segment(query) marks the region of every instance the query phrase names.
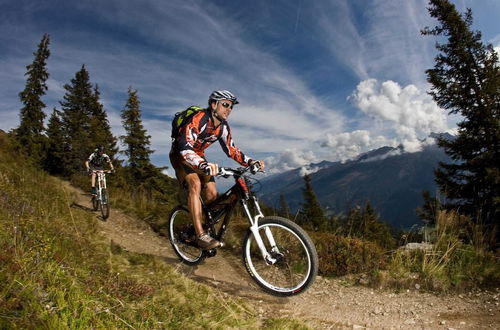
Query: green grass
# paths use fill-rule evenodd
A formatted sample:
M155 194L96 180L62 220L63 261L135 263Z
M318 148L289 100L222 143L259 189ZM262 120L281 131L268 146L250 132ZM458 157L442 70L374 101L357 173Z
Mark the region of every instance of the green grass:
M472 288L492 288L500 286L500 260L499 255L482 247L478 242L482 240L478 237L467 237L467 228L470 224L470 220L454 212L442 212L438 213L437 226L437 233L435 241L428 250L409 250L399 249L393 252L390 262L385 270L376 272L374 278L377 285L401 289L418 287L424 290L438 292L459 291Z
M191 329L264 328L273 329L286 328L301 329L307 326L298 320L280 319L260 320L256 311L242 300L224 297L219 292L184 277L162 260L152 256L129 253L100 235L97 228L96 218L83 210L70 207L72 199L57 180L31 167L17 155L9 150L8 140L0 135L0 248L0 329L46 328L51 329L113 329L117 328L144 329Z

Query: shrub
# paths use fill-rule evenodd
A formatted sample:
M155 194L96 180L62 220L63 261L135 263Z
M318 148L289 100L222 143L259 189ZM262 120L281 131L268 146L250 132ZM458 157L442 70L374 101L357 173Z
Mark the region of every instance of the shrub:
M339 276L364 272L370 272L377 269L382 268L386 265L387 260L383 249L373 242L369 242L354 238L344 237L329 233L311 233L310 235L314 242L317 250L320 263L319 268L319 274L330 276Z
M496 286L500 283L500 265L498 256L474 242L481 239L477 237L470 237L468 228L471 223L467 218L455 212L441 211L437 214L436 240L429 250L410 250L398 249L393 255L388 267L388 276L392 286L406 287L417 285L423 289L437 291L447 291L451 289L459 290L464 288L473 287Z

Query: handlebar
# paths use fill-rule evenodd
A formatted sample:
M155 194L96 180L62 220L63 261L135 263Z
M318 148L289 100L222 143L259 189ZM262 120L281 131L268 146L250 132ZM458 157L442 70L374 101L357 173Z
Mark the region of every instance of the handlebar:
M265 172L257 165L250 165L252 166L235 168L223 167L219 167L219 172L218 170L217 176L227 178L231 176L235 177L237 176L241 176L248 172L252 172L250 173L255 174L258 172Z
M114 170L91 170L91 172L96 173L114 173Z

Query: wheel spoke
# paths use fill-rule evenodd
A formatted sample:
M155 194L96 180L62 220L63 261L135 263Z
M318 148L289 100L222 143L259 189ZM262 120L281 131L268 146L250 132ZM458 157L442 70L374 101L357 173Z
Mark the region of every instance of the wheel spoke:
M194 264L199 263L202 259L203 251L198 248L195 243L195 232L190 215L185 209L176 209L173 213L170 219L169 228L169 237L175 252L179 257L180 259L189 264Z
M248 272L257 283L267 291L279 295L291 295L300 292L309 286L313 281L317 271L317 256L313 245L306 233L296 225L290 225L290 220L283 219L276 222L270 222L264 223L259 226L259 232L263 240L267 250L270 254L271 258L268 262L264 259L253 235L249 234L244 246L244 257ZM272 234L272 238L277 245L271 246L268 239L270 237L265 235L265 231Z

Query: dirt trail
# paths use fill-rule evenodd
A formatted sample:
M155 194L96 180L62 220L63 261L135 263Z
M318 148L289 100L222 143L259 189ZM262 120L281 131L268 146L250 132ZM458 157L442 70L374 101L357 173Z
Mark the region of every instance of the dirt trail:
M257 309L262 318L270 316L297 318L318 329L500 329L500 288L490 292L476 291L460 295L433 295L412 290L396 294L391 292L358 286L349 286L341 279L317 278L313 286L303 294L288 298L277 298L263 292L248 276L241 261L222 249L216 257L208 259L199 266L193 267L183 265L179 262L166 238L158 235L144 222L112 208L108 221L99 221L102 233L112 241L128 251L159 256L193 280L205 284L218 290L224 295L230 295L248 299ZM88 195L64 182L64 186L74 199L74 205L82 208L98 217L98 212L91 212L90 199Z

